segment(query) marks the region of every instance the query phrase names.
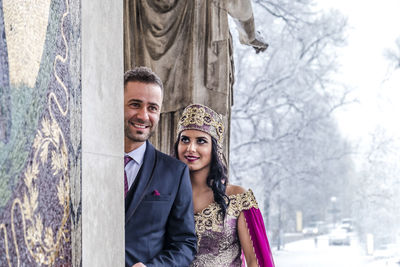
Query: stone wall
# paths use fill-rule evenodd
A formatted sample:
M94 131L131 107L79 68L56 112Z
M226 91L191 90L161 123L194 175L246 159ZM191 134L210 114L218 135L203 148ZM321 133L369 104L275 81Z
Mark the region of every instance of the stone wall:
M122 122L123 88L122 81L123 66L122 51L122 4L105 1L92 1L46 0L42 1L0 0L0 266L123 266L124 248L122 174L123 129Z

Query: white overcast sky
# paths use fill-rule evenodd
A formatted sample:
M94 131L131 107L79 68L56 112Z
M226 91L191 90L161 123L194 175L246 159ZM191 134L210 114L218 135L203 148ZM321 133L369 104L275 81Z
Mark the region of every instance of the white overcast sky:
M355 140L367 136L378 126L383 127L389 135L400 139L400 70L388 73L389 64L383 55L386 48L394 48L396 38L400 36L400 0L323 0L318 0L318 5L322 8L335 8L348 17L348 43L346 47L340 49L339 53L340 71L336 78L354 89L352 96L358 98L360 103L349 106L336 113L339 126L346 137Z

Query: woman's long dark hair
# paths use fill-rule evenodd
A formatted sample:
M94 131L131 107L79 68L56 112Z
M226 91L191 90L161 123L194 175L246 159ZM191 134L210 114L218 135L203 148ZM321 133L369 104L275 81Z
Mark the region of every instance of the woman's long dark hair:
M226 211L230 201L226 193L226 187L228 183L227 169L225 164L222 161L218 155L218 147L216 139L213 137L211 137L212 141L212 155L210 167L210 171L207 178L207 185L212 189L214 197L214 201L220 206L220 215L223 221L226 215ZM181 134L180 133L174 145L174 156L179 160L178 153L178 145L180 141Z

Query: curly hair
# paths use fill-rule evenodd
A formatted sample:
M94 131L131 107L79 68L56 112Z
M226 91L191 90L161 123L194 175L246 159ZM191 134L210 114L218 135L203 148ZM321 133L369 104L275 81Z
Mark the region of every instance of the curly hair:
M211 188L213 192L214 201L220 206L219 214L223 221L226 215L226 212L230 202L229 198L226 194L226 188L228 183L227 168L225 164L223 163L218 155L217 140L213 137L211 137L212 141L212 155L210 167L210 171L206 180L207 186ZM178 136L177 140L174 145L174 157L179 159L178 152L178 145L180 140L181 132Z

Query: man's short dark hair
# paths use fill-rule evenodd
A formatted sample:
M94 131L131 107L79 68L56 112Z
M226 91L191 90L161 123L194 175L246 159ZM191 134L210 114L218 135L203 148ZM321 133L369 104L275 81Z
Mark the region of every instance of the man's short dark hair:
M140 82L150 84L158 84L161 89L162 92L163 90L163 84L161 80L150 68L141 66L139 67L135 67L134 69L126 71L124 75L124 88L129 81L135 82Z

